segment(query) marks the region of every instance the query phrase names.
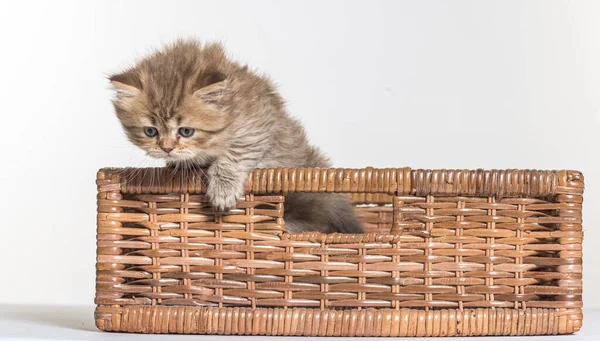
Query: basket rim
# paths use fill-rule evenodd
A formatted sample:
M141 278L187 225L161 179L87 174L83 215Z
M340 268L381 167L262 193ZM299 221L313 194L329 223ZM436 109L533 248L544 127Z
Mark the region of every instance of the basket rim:
M285 195L289 193L321 193L386 194L394 196L411 195L423 196L431 195L518 197L540 198L562 194L570 195L583 193L584 179L582 172L575 170L481 169L412 169L408 167L398 168L380 168L366 167L364 168L258 168L250 172L245 187L245 194L268 195ZM153 167L141 168L126 167L122 168L102 168L97 173L98 192L117 190L125 194L138 194L145 193L164 194L177 193L204 194L206 190L204 178L197 172L182 170L174 172L172 168L164 167Z

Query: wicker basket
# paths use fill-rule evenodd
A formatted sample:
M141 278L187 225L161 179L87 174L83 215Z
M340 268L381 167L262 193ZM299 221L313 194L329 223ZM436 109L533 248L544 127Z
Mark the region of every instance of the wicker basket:
M196 174L172 173L171 169L104 169L98 172L96 327L106 331L208 334L341 336L450 336L563 334L578 331L582 323L582 209L583 175L576 171L472 170L350 169L278 169L256 170L249 177L245 196L231 212L216 215L203 195L202 181ZM293 192L344 192L351 196L367 233L355 235L308 233L290 234L285 231L283 213L285 194Z

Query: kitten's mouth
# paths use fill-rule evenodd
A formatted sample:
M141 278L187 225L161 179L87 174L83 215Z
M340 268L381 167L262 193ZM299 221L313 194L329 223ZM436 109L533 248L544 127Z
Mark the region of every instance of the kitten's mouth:
M147 151L147 155L155 159L163 160L169 162L184 162L201 163L203 164L213 159L213 157L208 153L193 153L189 151L184 150L180 151L173 151L169 153L162 151L154 150L150 150L152 151Z
M163 159L167 161L176 162L182 161L195 160L194 156L186 154L181 155L181 154L175 154L169 153L171 154L164 154L160 157Z

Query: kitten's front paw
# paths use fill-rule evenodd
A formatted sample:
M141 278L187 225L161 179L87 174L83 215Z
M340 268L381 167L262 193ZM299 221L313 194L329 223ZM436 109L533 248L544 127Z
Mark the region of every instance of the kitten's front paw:
M238 199L240 199L243 194L243 189L241 186L237 187L233 184L228 182L225 182L217 178L210 178L206 194L211 203L214 210L219 211L227 211L230 209L235 207Z

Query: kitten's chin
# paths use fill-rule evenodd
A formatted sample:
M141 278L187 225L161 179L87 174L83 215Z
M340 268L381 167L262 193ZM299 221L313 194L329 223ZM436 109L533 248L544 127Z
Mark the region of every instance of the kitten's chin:
M171 155L169 154L170 155L165 155L161 157L160 158L166 161L171 162L177 162L189 160L193 160L193 158L188 156Z
M177 155L162 153L152 152L148 152L147 155L155 159L163 160L171 162L175 162L179 161L190 160L192 159L192 157L186 156Z
M205 151L200 152L195 154L190 153L178 154L172 154L174 153L167 154L163 152L157 151L150 151L146 154L155 159L163 160L169 163L193 164L201 166L206 166L210 164L216 158L209 153Z

